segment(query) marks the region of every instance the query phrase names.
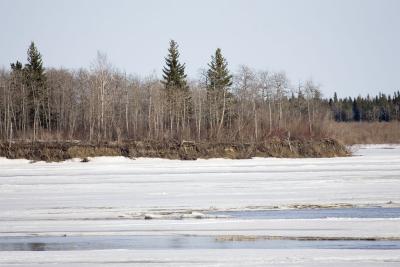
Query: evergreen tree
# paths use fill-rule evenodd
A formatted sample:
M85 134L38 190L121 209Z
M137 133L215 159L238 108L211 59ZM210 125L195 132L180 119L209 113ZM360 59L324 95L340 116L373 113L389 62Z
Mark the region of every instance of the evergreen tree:
M178 44L173 40L170 41L170 46L168 50L168 54L165 59L166 65L163 69L163 77L164 81L163 82L167 90L180 90L187 91L188 89L186 79L185 68L185 64L181 64L179 61L179 57L180 55L178 49Z
M18 61L15 62L17 63L12 63L10 64L11 66L12 71L16 72L21 71L22 71L23 67L22 68L22 63Z
M361 117L359 105L357 100L355 99L354 98L352 107L353 115L353 120L356 121L360 121L361 119Z
M45 70L43 66L42 56L41 55L33 42L31 42L27 52L27 59L28 63L25 65L24 72L27 86L28 90L29 112L29 120L32 124L33 122L34 136L35 139L36 135L39 128L42 127L49 128L49 112L46 112L46 105L48 98L46 87L46 79Z
M208 64L209 68L207 72L207 99L209 111L208 117L210 129L215 129L214 133L216 134L217 138L219 138L222 127L225 121L227 121L225 117L229 115L227 111L229 108L231 95L229 92L229 88L232 84L232 75L230 75L227 67L227 63L226 59L222 55L221 50L219 47L211 58L211 62Z
M167 57L165 59L166 65L163 69L163 84L165 85L167 100L169 117L170 135L179 139L189 134L189 122L192 111L192 101L186 79L185 68L185 64L181 64L179 61L179 52L177 43L171 39Z
M27 52L28 57L27 58L28 63L25 66L26 71L28 80L28 82L31 86L35 86L36 90L41 91L43 91L45 86L46 77L45 76L45 71L43 65L42 57L35 45L32 41Z
M226 59L222 56L220 47L216 51L214 57L213 55L211 61L209 64L209 69L207 73L208 79L208 90L211 91L222 91L228 89L228 87L232 85L232 75L229 74L229 70L227 68L227 63Z

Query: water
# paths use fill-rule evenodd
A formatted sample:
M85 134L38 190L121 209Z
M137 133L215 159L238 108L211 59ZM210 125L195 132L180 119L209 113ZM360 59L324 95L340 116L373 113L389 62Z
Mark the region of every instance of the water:
M269 240L224 241L217 240L214 236L167 235L135 235L133 236L88 236L44 237L27 236L7 237L0 237L0 251L38 251L83 250L124 249L151 250L160 249L303 249L396 249L400 249L400 241L391 241L379 240L375 241L359 240ZM304 209L282 210L238 211L215 212L208 213L214 215L223 215L241 219L312 219L335 218L400 218L400 208L336 208L334 209Z
M343 208L321 209L300 209L278 210L264 210L234 211L212 212L207 214L214 215L221 215L243 219L313 219L336 218L400 218L400 208L383 208Z
M286 240L266 240L244 241L219 241L211 236L159 235L157 236L74 236L68 237L4 237L0 238L0 251L33 251L86 250L121 249L153 250L158 249L298 249L303 248L326 249L400 249L400 241L349 241L345 240L333 241L308 241Z

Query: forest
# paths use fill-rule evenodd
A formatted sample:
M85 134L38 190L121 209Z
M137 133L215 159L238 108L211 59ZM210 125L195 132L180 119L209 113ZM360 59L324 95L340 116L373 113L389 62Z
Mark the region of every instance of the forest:
M208 66L202 69L197 79L188 79L185 70L185 64L179 61L179 45L171 39L164 63L162 79L153 75L142 77L121 72L110 63L105 54L99 53L89 68L76 70L45 68L42 56L33 42L29 45L26 64L18 61L10 64L11 69L0 69L0 140L7 141L19 140L44 141L80 140L91 143L112 141L119 142L130 140L179 140L226 142L257 142L267 140L273 137L305 139L331 137L329 124L335 122L387 122L400 120L400 91L390 95L380 94L376 96L338 98L336 92L332 98L322 97L320 85L310 79L294 85L284 72L260 71L242 65L235 73L229 70L227 60L219 48L212 54Z

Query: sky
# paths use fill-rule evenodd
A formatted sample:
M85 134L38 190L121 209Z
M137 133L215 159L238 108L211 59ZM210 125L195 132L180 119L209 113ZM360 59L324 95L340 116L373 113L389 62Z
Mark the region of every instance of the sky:
M240 65L246 65L256 70L285 71L295 87L301 81L312 79L320 85L324 96L329 97L336 91L340 97L394 92L400 89L400 0L196 0L112 0L0 0L0 67L9 68L9 64L18 60L26 63L26 50L33 40L42 54L45 67L62 67L70 69L89 68L98 51L105 53L113 66L122 71L143 76L155 73L160 77L170 38L178 42L182 61L190 78L198 78L200 69L205 68L216 48L221 48L232 72L238 71Z

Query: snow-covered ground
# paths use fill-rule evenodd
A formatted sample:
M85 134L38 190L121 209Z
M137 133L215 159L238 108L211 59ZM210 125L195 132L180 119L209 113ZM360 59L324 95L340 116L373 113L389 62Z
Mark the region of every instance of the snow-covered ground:
M384 250L312 250L306 249L302 250L292 249L287 250L173 250L154 250L150 251L140 250L113 250L91 251L51 251L25 252L17 251L0 253L0 266L52 267L111 266L115 267L140 266L168 266L172 267L183 266L235 266L239 267L248 266L291 266L334 267L338 266L349 267L366 267L377 266L382 267L391 266L399 266L400 258L398 251Z
M379 238L400 239L400 218L390 218L262 219L213 218L207 215L208 211L228 210L281 209L316 207L400 207L400 146L392 145L359 146L351 158L295 159L257 158L249 160L236 160L220 159L189 161L181 161L157 159L96 158L87 163L81 163L77 160L58 163L30 163L25 160L14 160L0 159L0 239L9 236L56 236L117 235L164 235L227 236L231 235L250 236ZM102 263L108 263L113 266L155 266L163 264L174 266L204 265L269 266L400 266L400 250L326 250L322 249L252 250L241 249L231 250L207 250L120 250L88 251L14 251L0 252L0 266L50 266L57 262L62 266L96 266ZM144 220L145 216L156 220Z

